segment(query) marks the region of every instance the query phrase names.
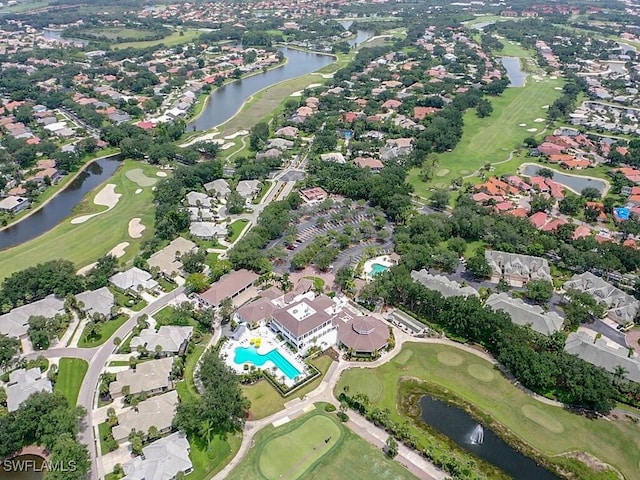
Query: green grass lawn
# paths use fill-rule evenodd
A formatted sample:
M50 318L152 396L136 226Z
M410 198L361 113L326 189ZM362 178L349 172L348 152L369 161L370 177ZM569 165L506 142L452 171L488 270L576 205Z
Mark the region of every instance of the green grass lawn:
M123 323L125 323L129 316L121 314L103 323L101 333L99 337L91 338L87 339L84 330L78 342L78 347L83 348L92 348L101 345L109 339Z
M249 220L243 219L239 219L229 224L232 231L232 234L228 240L231 243L235 242L238 238L245 227L249 222Z
M109 452L115 450L110 448L105 439L111 434L111 430L107 422L103 422L98 425L99 438L100 442L101 450L101 454L104 455Z
M251 419L255 420L264 418L277 412L284 409L284 403L296 398L300 398L317 388L331 365L333 361L328 355L322 355L310 361L321 372L320 376L285 399L279 393L267 380L261 380L255 384L242 387L244 395L251 401L250 414Z
M548 405L535 400L514 386L485 360L452 346L408 343L392 361L376 369L350 369L344 372L336 388L336 395L348 384L350 395L360 391L371 396L375 407L390 409L392 418L398 421L406 419L399 412L397 406L398 381L402 377L413 377L430 382L453 393L462 400L471 404L499 424L505 426L511 433L547 456L550 462L561 463L552 456L567 452L586 452L620 470L626 478L636 478L639 466L637 453L640 448L640 426L628 420L592 419L574 414L562 408ZM425 435L423 430L415 429L418 435Z
M150 30L126 27L105 27L103 28L89 28L81 30L83 34L92 35L114 41L120 39L125 40L129 39L148 38L154 34Z
M228 480L263 479L274 480L282 478L293 479L314 479L333 480L352 479L399 480L416 478L396 462L385 457L383 453L360 438L338 422L335 415L326 414L322 409L324 405L316 404L316 410L277 428L270 425L256 434L253 446L240 464L227 476Z
M76 405L79 392L85 375L88 368L88 363L82 359L68 358L61 358L59 362L59 367L58 374L55 386L55 391L59 391L63 393L71 405Z
M223 439L218 436L212 438L210 446L203 442L199 442L190 440L190 456L194 469L190 474L185 477L186 480L205 480L210 478L227 465L236 454L239 449L241 442L241 435L228 435L226 439Z
M138 41L114 44L111 48L115 50L130 48L145 48L155 46L162 44L169 47L192 42L200 36L201 32L195 29L182 29L183 35L179 35L181 31L176 31L160 40Z
M55 259L63 259L70 260L79 268L94 262L121 242L128 242L124 256L119 259L120 263L131 261L138 252L141 244L153 235L154 210L152 206L152 187L143 188L141 193L135 194L139 186L126 177L126 172L135 168L141 168L148 177L155 177L156 168L142 163L126 160L111 178L87 195L70 217L63 220L54 228L46 233L32 240L0 252L0 281L15 272L40 263ZM81 224L71 224L70 219L79 215L102 211L106 208L93 204L93 197L107 184L116 184L115 192L122 195L114 208ZM132 239L128 232L129 221L137 216L146 227L140 239Z
M269 180L264 180L262 183L260 191L253 200L252 203L255 204L259 204L263 197L265 196L272 184L273 183Z
M474 108L464 114L464 133L458 145L451 151L439 155L439 165L429 183L422 182L419 168L412 169L408 176L408 182L412 184L417 195L427 198L429 188L447 188L456 178L468 176L487 163L503 162L509 158L510 152L518 147L526 137L540 134L546 126L545 122L535 123L534 119L546 117L546 111L540 107L552 104L561 93L554 88L562 86L563 80L559 78L553 80L547 77L540 81L535 81L530 74L525 87L507 88L500 97L489 97L495 111L488 118L478 118ZM526 51L517 45L508 45L510 55L525 55ZM536 132L528 132L528 128L535 128ZM526 123L525 127L518 126Z

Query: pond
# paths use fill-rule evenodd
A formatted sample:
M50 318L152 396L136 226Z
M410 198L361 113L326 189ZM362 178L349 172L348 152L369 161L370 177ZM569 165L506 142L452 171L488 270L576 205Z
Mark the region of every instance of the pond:
M198 118L187 125L187 131L210 129L225 122L235 115L249 97L259 91L276 83L310 73L335 61L334 56L296 50L289 48L278 48L288 58L286 63L282 66L241 79L235 81L216 89L211 93L207 104ZM322 80L322 77L318 76L318 81Z
M603 195L607 189L607 182L595 178L566 174L554 169L545 166L534 164L525 164L521 170L522 175L529 177L538 175L538 171L543 168L551 170L554 174L552 180L564 186L578 194L585 188L592 187L596 189Z
M87 166L80 174L38 211L23 219L16 224L0 231L0 250L31 240L53 228L63 219L70 215L76 205L80 203L86 194L111 177L121 163L122 158L118 155L97 159Z
M43 458L36 455L21 455L9 460L5 460L0 463L0 478L3 480L40 480L46 477L43 466Z
M423 421L448 437L460 447L494 465L515 479L558 480L558 477L516 450L506 443L492 431L485 427L478 427L478 422L461 409L446 404L428 396L423 396L420 401L421 412Z
M527 74L522 71L520 59L516 57L500 57L500 61L507 71L507 74L510 81L509 87L522 87L525 85Z

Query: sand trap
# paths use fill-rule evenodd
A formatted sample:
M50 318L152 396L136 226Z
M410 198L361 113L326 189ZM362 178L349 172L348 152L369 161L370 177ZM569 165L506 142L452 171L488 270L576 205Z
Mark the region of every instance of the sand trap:
M158 171L160 172L156 172L156 176L161 177L167 177L167 173L166 172Z
M554 87L554 90L561 91L562 89L562 87Z
M141 193L143 190L141 188L137 188L139 189L136 189L134 193L137 195Z
M329 79L334 77L334 73L330 73L326 74L321 74L322 78Z
M543 118L537 118L533 121L536 123L541 123L545 121L545 119Z
M131 238L139 238L142 236L142 232L147 228L141 223L141 218L133 218L128 225L128 233Z
M557 78L557 76L553 75L549 77L551 80L556 80Z
M527 132L532 132L532 133L537 131L537 129L535 128L531 128L527 129Z
M319 83L311 83L313 84L309 84L306 88L316 88L321 86L321 84Z
M249 132L245 130L240 130L232 134L228 135L223 138L226 140L230 140L235 138L239 136L243 136L248 134Z
M113 248L106 254L108 255L112 255L116 258L118 258L122 257L125 253L125 249L129 246L129 242L121 242Z
M549 109L549 105L544 105L540 108L545 109Z
M96 266L97 262L93 262L93 263L87 265L79 269L76 273L78 275L83 275L87 273Z
M226 150L236 145L234 144L236 143L231 142L223 144L220 148L222 149L220 150Z
M81 224L94 217L102 214L110 210L116 206L122 194L115 193L116 184L107 184L101 191L96 194L93 201L96 205L109 207L105 210L97 213L79 216L71 219L71 224Z
M528 125L525 123L520 123L519 126L521 127L525 127Z
M127 171L125 174L127 178L135 183L141 187L145 187L154 185L157 181L156 178L149 177L145 175L142 169L138 168Z
M297 91L290 94L290 97L301 97L303 93L303 91Z

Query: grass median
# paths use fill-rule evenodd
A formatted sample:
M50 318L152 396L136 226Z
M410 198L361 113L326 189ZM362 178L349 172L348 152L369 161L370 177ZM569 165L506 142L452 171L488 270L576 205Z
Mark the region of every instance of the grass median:
M55 391L59 391L65 395L70 405L77 406L77 400L84 377L88 369L88 364L85 360L73 358L61 358L59 362L59 368L55 385Z

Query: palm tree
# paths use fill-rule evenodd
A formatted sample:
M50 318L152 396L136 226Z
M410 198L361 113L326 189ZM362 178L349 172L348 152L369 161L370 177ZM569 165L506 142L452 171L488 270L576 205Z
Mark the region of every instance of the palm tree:
M628 369L620 365L618 365L614 368L613 377L613 381L614 385L618 385L621 380L629 373Z

